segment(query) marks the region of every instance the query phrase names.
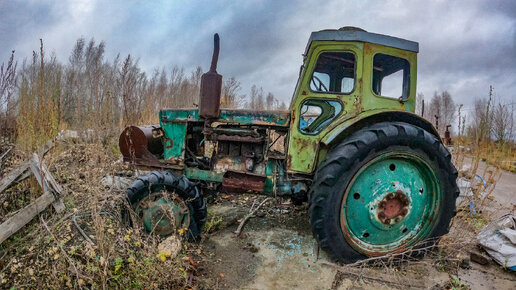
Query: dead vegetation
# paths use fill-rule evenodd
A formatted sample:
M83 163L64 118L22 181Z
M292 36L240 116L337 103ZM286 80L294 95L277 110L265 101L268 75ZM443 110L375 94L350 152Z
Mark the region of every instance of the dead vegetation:
M111 138L115 138L126 125L158 123L158 111L163 108L192 108L197 106L202 68L197 67L189 73L182 68L176 66L168 70L156 67L152 73L144 72L140 67L137 59L130 55L122 58L119 53L112 61L105 58L105 43L81 38L76 41L67 63L60 62L54 54L48 55L41 39L39 49L33 52L32 58L23 60L19 67L14 52L6 63L2 62L0 69L0 124L2 141L16 142L19 148L30 152L56 136L62 130L73 129L82 134L89 134L94 131L95 137L105 144L109 143ZM249 94L241 93L240 82L233 77L228 77L223 84L222 106L230 108L269 109L286 109L286 105L275 97L270 92L266 94L261 87L253 85Z
M1 245L0 256L0 282L3 287L47 288L82 287L106 288L111 287L121 288L134 287L173 288L188 285L185 281L192 266L180 259L167 259L158 249L160 238L144 234L141 227L128 228L120 219L120 213L125 201L123 190L106 188L100 180L106 175L115 175L125 167L121 164L114 165L115 157L99 144L65 144L57 146L46 159L51 172L64 189L63 195L66 208L65 213L55 214L50 207L25 227ZM12 212L29 202L42 193L34 184L32 177L6 192L9 197L2 206L2 212ZM81 234L74 222L86 233L93 243L88 242ZM27 188L27 194L21 194L16 188ZM186 245L181 255L186 256L189 250ZM7 217L2 213L2 220Z

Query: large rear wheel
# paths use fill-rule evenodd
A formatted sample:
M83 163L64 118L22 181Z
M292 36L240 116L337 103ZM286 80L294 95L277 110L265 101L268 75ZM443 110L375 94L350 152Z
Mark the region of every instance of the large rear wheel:
M310 220L313 233L319 244L335 258L344 262L353 262L364 258L402 252L412 249L428 248L436 243L441 236L449 232L449 222L455 214L455 201L459 191L456 182L457 172L451 161L451 155L436 137L423 129L406 123L396 122L383 122L361 129L332 149L317 170L310 193Z

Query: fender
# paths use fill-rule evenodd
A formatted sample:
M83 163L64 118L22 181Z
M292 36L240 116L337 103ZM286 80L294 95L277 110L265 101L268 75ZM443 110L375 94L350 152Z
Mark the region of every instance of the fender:
M370 124L381 122L405 122L419 127L429 132L438 138L441 139L438 132L430 122L415 113L403 111L370 110L362 113L355 117L340 123L325 135L321 140L323 147L329 148L337 144L352 133Z

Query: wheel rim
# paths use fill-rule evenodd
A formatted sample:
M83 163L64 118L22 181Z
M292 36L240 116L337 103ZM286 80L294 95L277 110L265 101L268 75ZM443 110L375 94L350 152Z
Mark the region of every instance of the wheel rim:
M163 236L169 235L180 229L185 229L189 227L190 221L190 216L188 207L183 200L178 197L174 194L170 194L165 191L157 193L153 193L140 200L135 210L136 214L141 218L144 227L147 232Z
M430 165L417 155L408 153L397 153L393 152L376 157L363 166L355 175L347 187L341 205L341 228L348 243L356 250L368 256L378 256L396 252L401 252L414 245L425 238L433 228L438 217L442 195L439 185L439 181Z

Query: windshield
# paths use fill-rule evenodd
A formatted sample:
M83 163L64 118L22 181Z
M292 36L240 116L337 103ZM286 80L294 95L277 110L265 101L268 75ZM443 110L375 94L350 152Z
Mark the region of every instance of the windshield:
M318 59L310 83L310 89L315 92L323 92L348 94L352 92L354 87L355 71L356 63L354 54L349 52L323 52Z

